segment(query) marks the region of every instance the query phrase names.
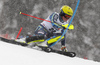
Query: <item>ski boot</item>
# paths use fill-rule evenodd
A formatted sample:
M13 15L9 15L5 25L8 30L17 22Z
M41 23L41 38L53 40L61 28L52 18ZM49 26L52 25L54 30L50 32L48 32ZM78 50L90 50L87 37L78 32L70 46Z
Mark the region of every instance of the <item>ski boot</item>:
M62 46L61 49L61 51L66 52L68 52L67 48L64 46Z

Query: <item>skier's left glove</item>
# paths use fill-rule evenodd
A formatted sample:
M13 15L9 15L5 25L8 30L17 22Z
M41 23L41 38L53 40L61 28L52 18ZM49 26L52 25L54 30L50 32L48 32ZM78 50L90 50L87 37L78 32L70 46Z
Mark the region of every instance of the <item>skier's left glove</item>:
M47 33L46 35L48 39L49 38L53 36L54 35L52 31L51 33Z

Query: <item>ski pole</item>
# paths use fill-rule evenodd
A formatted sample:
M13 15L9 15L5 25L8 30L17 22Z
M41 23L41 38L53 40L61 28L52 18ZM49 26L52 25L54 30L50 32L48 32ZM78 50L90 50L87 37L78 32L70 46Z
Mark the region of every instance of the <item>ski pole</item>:
M21 27L16 38L16 40L19 36L22 30L22 27Z
M53 46L61 40L61 39L66 33L69 27L73 20L75 15L80 2L80 0L78 0L74 13L70 21L68 26L64 31L61 37L54 43L50 46L49 47Z
M21 14L34 18L45 21L50 22L52 21L47 20L37 17L27 14L20 12L20 14Z

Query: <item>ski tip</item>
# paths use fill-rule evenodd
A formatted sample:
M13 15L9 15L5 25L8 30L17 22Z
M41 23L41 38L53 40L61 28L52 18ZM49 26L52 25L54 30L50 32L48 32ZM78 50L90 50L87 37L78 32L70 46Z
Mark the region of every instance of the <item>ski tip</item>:
M18 13L21 14L21 13L22 12Z

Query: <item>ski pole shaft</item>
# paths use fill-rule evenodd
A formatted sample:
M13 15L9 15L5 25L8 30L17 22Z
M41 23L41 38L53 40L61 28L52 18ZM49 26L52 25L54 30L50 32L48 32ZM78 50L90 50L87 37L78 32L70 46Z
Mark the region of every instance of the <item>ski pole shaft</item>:
M50 22L52 21L47 20L37 17L27 14L20 12L20 14L21 14L34 18L45 21Z
M22 27L21 27L16 38L16 40L19 36L22 30Z

